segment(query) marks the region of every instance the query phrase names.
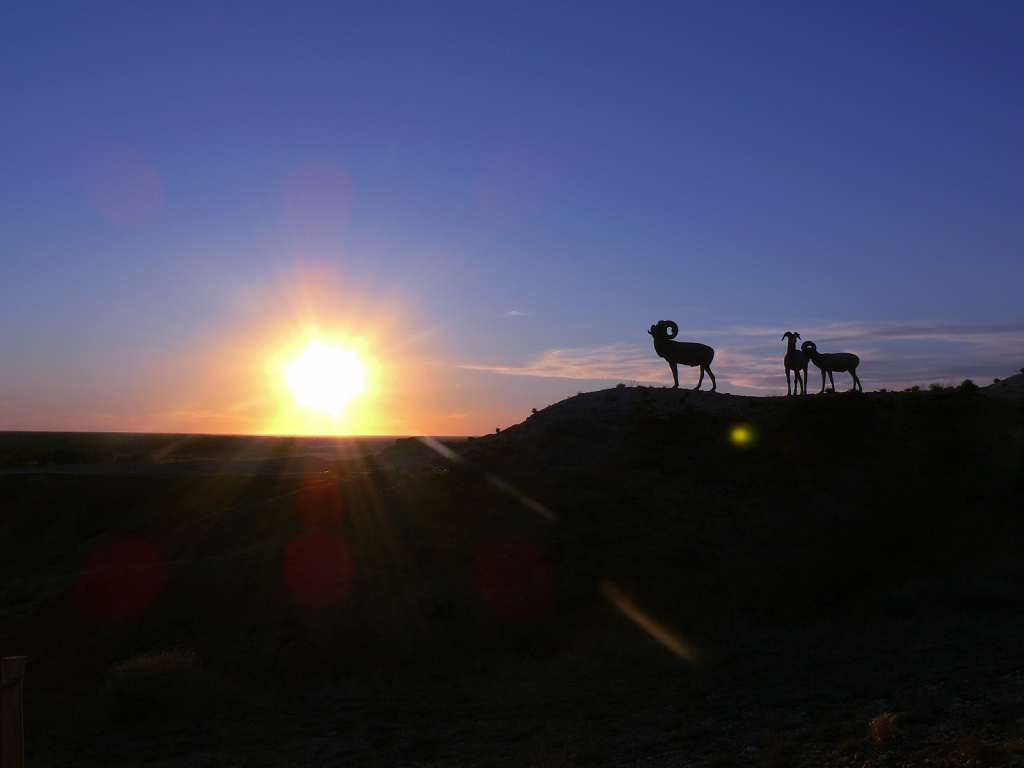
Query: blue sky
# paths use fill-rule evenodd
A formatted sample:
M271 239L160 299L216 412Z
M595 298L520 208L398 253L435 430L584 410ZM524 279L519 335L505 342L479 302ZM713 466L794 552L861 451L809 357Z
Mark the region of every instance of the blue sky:
M826 351L856 351L865 390L1008 376L1024 365L1024 5L1015 2L235 3L8 3L0 13L0 429L256 432L275 431L476 434L503 427L569 395L622 382L672 383L668 366L655 356L646 328L661 318L678 322L681 337L714 345L719 391L753 395L785 393L782 332L794 329ZM336 424L304 419L281 386L280 363L314 335L355 348L368 362L367 387ZM696 384L696 370L683 370L682 386Z

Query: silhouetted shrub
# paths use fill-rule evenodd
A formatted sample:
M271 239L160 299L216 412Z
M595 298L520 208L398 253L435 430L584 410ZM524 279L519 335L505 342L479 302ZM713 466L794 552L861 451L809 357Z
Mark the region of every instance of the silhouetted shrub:
M123 725L141 722L203 715L228 698L225 686L216 675L195 664L193 652L174 649L165 651L140 655L114 665L98 696L98 714L111 723Z
M974 392L980 389L971 379L966 379L959 385L958 389L963 392Z

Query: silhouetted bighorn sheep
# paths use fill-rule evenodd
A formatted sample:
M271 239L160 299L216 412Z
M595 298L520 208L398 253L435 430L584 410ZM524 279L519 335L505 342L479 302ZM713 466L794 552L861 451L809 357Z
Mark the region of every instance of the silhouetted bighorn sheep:
M677 365L700 366L700 377L695 389L699 389L706 371L712 382L711 392L716 390L715 377L710 368L714 355L714 349L701 343L672 341L678 332L678 325L671 321L659 321L656 325L652 325L648 333L652 335L656 353L668 362L674 378L674 389L679 386Z
M854 391L858 390L863 391L856 369L860 361L858 356L852 353L833 353L825 354L817 352L815 342L807 341L800 346L802 350L821 371L822 375L822 394L825 390L825 377L827 373L833 392L835 388L833 372L850 372L853 378Z
M806 394L807 373L809 365L808 357L801 350L797 350L795 345L800 336L798 332L787 332L782 335L782 340L788 339L788 345L784 360L787 382L787 395L796 394ZM795 371L795 382L791 393L790 390L790 371ZM802 393L800 390L802 383Z

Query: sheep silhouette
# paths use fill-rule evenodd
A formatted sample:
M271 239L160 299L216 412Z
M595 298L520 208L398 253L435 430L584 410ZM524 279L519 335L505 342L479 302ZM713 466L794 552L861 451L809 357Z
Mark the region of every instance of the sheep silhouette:
M648 332L652 336L656 353L667 361L673 374L674 384L673 388L679 388L678 370L677 366L680 364L692 367L700 366L700 377L695 389L700 389L705 373L709 376L712 382L711 392L716 391L716 379L710 368L714 355L714 349L704 344L693 342L681 342L672 340L678 333L678 326L674 321L663 321L651 326Z
M860 361L858 356L852 353L818 353L814 342L806 341L800 346L803 352L822 372L822 384L821 393L825 392L825 377L828 376L832 391L836 390L832 372L849 372L853 379L853 391L863 391L856 369Z
M806 354L801 350L796 350L796 340L800 338L799 332L787 332L782 335L782 340L788 340L787 350L784 359L784 363L787 381L787 395L796 394L806 394L807 375L809 364L809 360ZM795 381L791 392L790 388L790 371L795 372Z

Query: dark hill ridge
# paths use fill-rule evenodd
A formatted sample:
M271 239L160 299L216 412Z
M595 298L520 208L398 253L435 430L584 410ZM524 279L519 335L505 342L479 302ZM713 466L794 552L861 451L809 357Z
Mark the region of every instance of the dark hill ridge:
M607 566L672 612L704 613L709 605L803 612L833 606L903 580L929 577L956 567L1016 557L1023 508L1021 401L974 389L762 398L640 387L578 394L496 434L469 441L462 450L468 462L481 465L537 498L560 517L556 538L569 558L597 550L607 556ZM702 582L707 600L680 598L682 585Z
M620 386L613 389L578 394L535 413L524 421L501 432L478 440L501 443L514 435L516 444L543 451L548 458L557 459L558 447L567 446L570 454L559 457L566 462L584 458L588 451L597 454L608 449L628 432L642 432L644 426L656 423L668 425L674 420L682 427L687 418L695 416L719 418L725 424L751 423L773 427L797 406L828 414L832 405L840 408L846 397L858 397L856 393L830 393L824 396L788 397L749 397L699 391ZM911 392L879 392L865 395L869 403L887 404L890 417L920 402L919 397L944 393L948 398L953 388ZM956 391L978 392L1024 404L1024 374L1018 374L980 390L968 386ZM826 424L822 424L822 439L828 439Z
M401 440L380 458L362 456L310 463L290 455L238 471L219 472L217 451L141 473L134 457L124 466L11 467L0 473L0 648L30 658L29 747L36 765L358 765L506 765L621 766L658 765L954 765L965 748L1005 765L1020 747L1018 721L1024 696L1018 639L1024 631L1024 443L1020 389L1010 380L1001 387L758 398L657 388L623 387L570 397L497 434L449 444L444 457L417 440ZM640 614L693 645L701 662L672 656L638 626ZM875 741L867 724L883 714L899 715L902 736ZM114 542L129 543L117 567L95 561ZM225 443L229 463L248 445L238 437ZM141 551L143 566L124 562ZM24 449L10 437L11 457Z

